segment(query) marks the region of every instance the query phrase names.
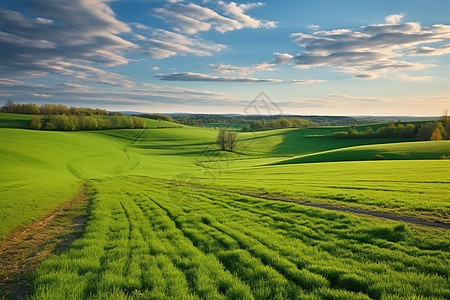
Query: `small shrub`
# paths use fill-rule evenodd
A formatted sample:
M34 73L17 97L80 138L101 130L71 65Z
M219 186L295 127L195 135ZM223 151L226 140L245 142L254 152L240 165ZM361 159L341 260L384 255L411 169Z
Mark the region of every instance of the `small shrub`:
M382 160L384 157L380 154L376 154L374 157L375 160Z

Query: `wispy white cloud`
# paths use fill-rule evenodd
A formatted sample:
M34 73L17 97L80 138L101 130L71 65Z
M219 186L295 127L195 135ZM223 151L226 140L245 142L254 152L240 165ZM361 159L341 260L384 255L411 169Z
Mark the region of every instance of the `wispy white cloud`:
M326 80L316 79L300 79L302 80L296 79L291 79L291 83L298 84L311 84L324 82Z
M138 46L120 37L120 33L130 33L130 26L116 19L114 13L104 0L94 0L72 1L69 5L58 0L48 0L44 1L28 0L26 3L31 13L39 17L28 17L22 13L0 8L0 65L0 76L17 77L41 77L51 73L70 76L81 77L94 81L105 82L112 77L118 79L122 76L117 74L111 75L98 67L115 66L128 63L128 59L123 54ZM107 76L102 79L98 76Z
M435 48L427 46L419 47L408 49L408 54L412 56L437 56L446 54L450 53L450 44L447 44L442 46Z
M272 71L274 67L288 63L293 57L292 55L285 53L274 53L275 57L273 60L247 67L243 66L234 66L227 64L210 64L209 67L217 72L221 74L235 74L246 75L251 74L257 72L268 71Z
M264 5L262 2L254 3L242 4L238 4L234 2L226 3L219 1L219 7L224 11L225 15L229 16L242 24L242 27L253 28L273 28L277 27L276 22L272 21L264 21L255 19L246 14L245 11L252 8L257 7Z
M450 40L450 25L437 24L427 27L422 26L418 23L407 23L399 24L403 15L386 16L387 24L379 24L364 26L357 30L353 29L341 29L326 31L317 31L312 34L296 33L290 35L302 49L301 53L294 58L296 68L306 69L312 67L331 66L339 71L353 74L358 78L364 78L369 79L376 78L381 74L389 71L404 70L418 70L433 66L417 62L409 62L404 60L407 56L418 55L441 55L450 52L448 45L435 48L420 45L441 42Z
M160 59L178 55L182 55L191 54L199 56L210 56L215 52L219 52L226 48L226 46L222 44L218 44L206 41L197 37L189 37L183 34L160 29L151 28L137 23L136 28L142 31L141 34L135 34L135 38L139 40L140 48L138 51L156 59Z
M432 76L412 76L405 74L401 73L399 74L398 75L399 79L403 80L404 81L420 81L429 80L433 78Z
M395 24L393 25L399 24L402 19L404 16L404 14L393 14L395 15L390 15L385 17L386 22L389 24Z
M0 78L0 85L17 85L25 83L22 81L16 80L5 78Z
M321 27L319 25L312 24L310 25L309 25L306 27L312 30L317 30Z
M186 72L188 73L177 73L157 75L156 77L161 80L168 81L191 81L214 82L231 82L252 83L277 83L282 82L282 80L276 79L261 79L246 77L224 77L214 76L198 73Z
M56 101L66 103L81 103L85 102L94 103L103 103L107 105L108 103L127 104L133 105L138 104L152 104L185 103L196 104L201 103L206 104L209 102L218 105L235 101L232 95L224 93L198 89L199 90L173 86L157 85L149 83L136 82L132 88L123 89L119 87L115 88L102 89L97 86L93 86L85 84L69 83L64 83L56 85L42 85L31 83L27 81L18 81L2 87L3 96L10 97L16 101L21 102L29 102L30 96L34 96L33 101L40 103L51 102Z
M234 2L226 3L220 0L217 4L217 10L222 10L226 17L220 14L215 10L206 6L202 6L192 3L187 4L175 3L166 4L164 7L156 8L154 10L156 16L171 24L174 30L190 34L194 34L203 31L215 30L222 33L245 28L272 28L276 27L276 23L272 21L264 21L255 19L244 13L248 9L262 5L261 3L238 4Z
M30 95L37 97L39 97L48 98L52 96L48 94L46 94L32 93Z

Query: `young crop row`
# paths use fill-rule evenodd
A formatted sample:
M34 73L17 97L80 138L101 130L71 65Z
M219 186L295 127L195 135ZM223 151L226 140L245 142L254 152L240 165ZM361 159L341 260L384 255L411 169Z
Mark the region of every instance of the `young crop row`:
M33 299L168 299L391 299L402 298L445 299L450 297L448 277L450 272L449 234L443 231L430 231L387 222L374 221L345 214L204 189L177 187L146 178L129 176L90 181L96 193L92 201L92 212L83 237L75 241L69 250L46 261L37 272Z
M444 160L411 161L348 162L315 164L305 164L258 168L243 168L223 172L214 183L214 187L227 190L246 191L256 194L268 194L303 201L309 198L313 198L315 202L322 202L330 204L382 211L450 222L450 196L447 192L450 181L450 174L447 170L450 166L450 161ZM207 176L199 175L195 180L207 183Z

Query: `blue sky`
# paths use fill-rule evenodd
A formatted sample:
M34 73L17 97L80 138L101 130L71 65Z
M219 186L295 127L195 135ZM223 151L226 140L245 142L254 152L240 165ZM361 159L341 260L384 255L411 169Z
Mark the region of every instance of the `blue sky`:
M1 0L0 5L0 101L12 100L21 103L64 103L70 105L145 112L243 113L246 106L261 92L265 92L285 114L353 115L439 115L450 106L450 0L414 1L265 1L261 2L231 1L130 0L124 1L80 0Z

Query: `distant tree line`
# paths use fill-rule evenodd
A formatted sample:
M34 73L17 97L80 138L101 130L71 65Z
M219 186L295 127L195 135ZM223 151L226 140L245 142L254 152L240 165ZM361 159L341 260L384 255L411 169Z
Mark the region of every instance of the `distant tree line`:
M76 115L54 115L47 118L42 118L38 116L33 116L30 122L30 129L39 130L54 130L67 131L90 130L120 129L146 128L145 120L141 118L132 116L114 116L107 118L97 115L88 116Z
M363 125L377 122L377 119L368 119L340 116L318 116L296 115L277 115L273 116L261 115L228 115L206 114L182 114L178 115L170 115L175 121L185 125L196 126L202 126L208 123L237 124L246 124L245 129L248 130L248 125L249 127L254 120L269 122L282 118L295 118L309 121L315 124L314 126L344 126L354 124Z
M175 122L175 120L171 117L163 114L157 113L153 113L155 114L140 114L137 116L144 118L159 120L161 120L171 122Z
M334 132L333 137L338 138L358 139L379 138L415 138L419 140L435 140L450 139L450 118L445 115L438 121L432 122L428 122L424 124L416 124L418 125L410 124L404 125L400 123L396 125L397 124L392 123L387 126L381 127L374 132L371 127L367 127L365 131L358 131L355 125L351 125L347 131Z
M25 114L46 115L79 115L83 116L98 115L106 115L108 114L107 110L95 108L97 109L78 107L69 107L65 105L61 104L44 104L40 106L36 104L31 103L25 104L17 104L9 100L1 109L2 112L11 113Z
M5 106L1 107L2 112L10 113L29 114L34 114L29 125L29 129L40 130L55 130L66 131L89 130L118 129L146 128L146 124L145 119L134 116L125 116L120 112L115 112L109 113L105 110L96 108L96 109L80 107L70 107L60 104L44 104L40 106L31 103L27 104L17 104L11 101L7 101ZM37 115L43 115L43 117Z
M249 125L245 126L242 130L261 130L269 129L292 128L298 128L313 127L318 125L311 121L304 119L289 117L281 117L274 120L267 121L263 119L261 120L252 120Z

